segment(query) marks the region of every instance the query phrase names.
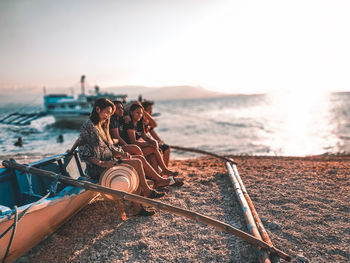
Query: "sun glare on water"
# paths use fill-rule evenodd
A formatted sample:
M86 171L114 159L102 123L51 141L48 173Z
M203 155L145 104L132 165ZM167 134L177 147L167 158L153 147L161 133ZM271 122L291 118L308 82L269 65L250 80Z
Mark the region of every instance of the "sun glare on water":
M323 145L334 145L338 137L331 135L333 128L329 118L329 93L324 92L307 91L289 91L270 94L268 100L270 105L268 108L270 120L266 122L266 127L268 131L267 140L273 151L277 155L281 154L286 155L297 156L308 155L317 152L322 153L327 152L327 148Z

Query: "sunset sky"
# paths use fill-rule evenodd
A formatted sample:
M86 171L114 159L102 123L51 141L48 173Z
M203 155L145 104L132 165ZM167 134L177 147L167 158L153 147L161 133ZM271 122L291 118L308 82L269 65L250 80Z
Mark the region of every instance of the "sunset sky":
M70 86L79 80L81 74L85 74L89 83L103 87L125 85L163 86L182 85L200 86L210 90L231 93L250 93L289 89L303 91L318 91L322 90L345 91L350 90L350 1L297 0L293 1L269 0L265 1L183 0L162 0L92 1L1 0L0 5L0 88L44 86L51 87Z

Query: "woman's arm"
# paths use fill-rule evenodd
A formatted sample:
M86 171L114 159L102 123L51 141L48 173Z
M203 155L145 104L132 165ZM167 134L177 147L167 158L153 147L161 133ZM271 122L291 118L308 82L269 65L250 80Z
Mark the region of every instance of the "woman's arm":
M157 124L151 115L146 111L144 111L144 116L149 122L149 126L150 124L151 128L155 128L157 125Z
M68 154L73 154L73 153L79 144L80 142L80 137L78 137L71 148L68 150L67 151Z
M111 149L113 156L118 157L122 157L126 154L125 153L121 147L117 147L113 145L111 145L110 149Z
M122 145L127 145L127 143L123 140L119 134L119 130L118 128L115 128L111 129L111 135L113 139L118 140L118 142L113 143L115 144L119 142L120 144L120 145L124 146Z
M149 132L153 138L157 140L158 142L162 142L162 141L158 135L152 127Z
M102 161L96 158L89 158L88 161L89 162L93 164L101 167L104 168L108 169L113 167L115 162L113 161Z
M145 133L142 133L142 137L148 144L148 146L150 146L158 148L158 146L157 141L153 139Z
M128 129L127 131L131 144L134 144L140 147L143 147L151 145L147 142L148 141L144 142L136 140L135 130L133 129Z

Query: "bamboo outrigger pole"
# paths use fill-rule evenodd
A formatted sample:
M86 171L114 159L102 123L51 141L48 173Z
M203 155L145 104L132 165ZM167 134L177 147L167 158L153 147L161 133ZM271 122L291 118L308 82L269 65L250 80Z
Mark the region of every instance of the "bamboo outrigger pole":
M269 244L228 224L195 212L173 206L157 201L140 196L104 187L90 182L77 180L52 172L29 166L17 163L14 161L8 161L3 161L3 165L8 168L12 168L27 173L31 173L40 176L42 176L57 180L75 186L101 193L114 195L119 198L141 204L153 206L161 210L167 211L202 223L216 227L216 228L238 237L255 246L263 248L272 253L277 253L280 257L290 261L290 256L282 251Z
M267 243L272 246L273 245L271 240L268 235L267 231L262 223L253 203L248 193L247 192L243 182L238 172L237 168L235 164L232 164L232 170L239 184L243 194L247 202L250 209L255 222L263 241ZM279 256L275 255L270 255L271 259L273 263L276 263L280 262ZM226 164L227 166L231 164Z
M273 246L272 242L267 233L251 200L249 196L238 172L237 167L236 168L237 163L232 160L234 159L229 158L209 152L197 149L178 146L173 146L171 145L170 147L178 150L198 153L213 156L225 161L228 162L227 168L229 171L229 167L228 165L232 165L231 169L233 173L232 175L236 177L241 188L242 192L251 211L251 213L254 219L254 222L256 226L263 241L264 241L270 245ZM279 255L271 253L270 257L273 263L279 263L280 261ZM287 255L289 259L282 257L283 258L289 261L291 260L290 256L286 254ZM264 258L264 255L261 257ZM258 237L259 235L255 235Z
M243 196L243 191L240 184L237 179L232 168L231 163L227 162L226 161L226 166L235 192L238 200L241 206L246 222L248 230L252 235L261 240L263 240L262 239L255 221L250 208L244 195ZM268 253L266 251L259 249L259 255L258 259L260 263L271 263Z

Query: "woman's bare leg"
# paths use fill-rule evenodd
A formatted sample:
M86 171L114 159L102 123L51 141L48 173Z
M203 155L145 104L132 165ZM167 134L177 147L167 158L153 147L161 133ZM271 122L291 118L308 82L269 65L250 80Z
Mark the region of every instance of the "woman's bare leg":
M140 147L136 145L132 144L130 144L122 146L122 149L126 152L127 152L132 155L143 155L143 153Z
M163 152L163 159L166 166L170 165L169 164L170 156L170 148L167 149L167 150Z
M155 155L157 162L163 173L170 174L172 173L166 166L160 153L158 149L158 144L157 147L152 147L146 146L148 147L143 147L141 148L145 156L149 156L148 155L153 153Z
M158 174L147 161L144 156L138 155L134 156L131 157L134 158L135 158L141 161L146 175L157 183L163 185L170 181L167 179L165 179Z
M125 163L131 165L137 172L139 177L140 185L143 191L144 196L149 196L152 190L147 183L145 176L144 170L142 166L142 162L140 160L136 159L123 159L123 163Z
M147 156L146 159L155 171L159 174L161 173L159 172L161 172L159 168L158 163L154 154L151 154Z

